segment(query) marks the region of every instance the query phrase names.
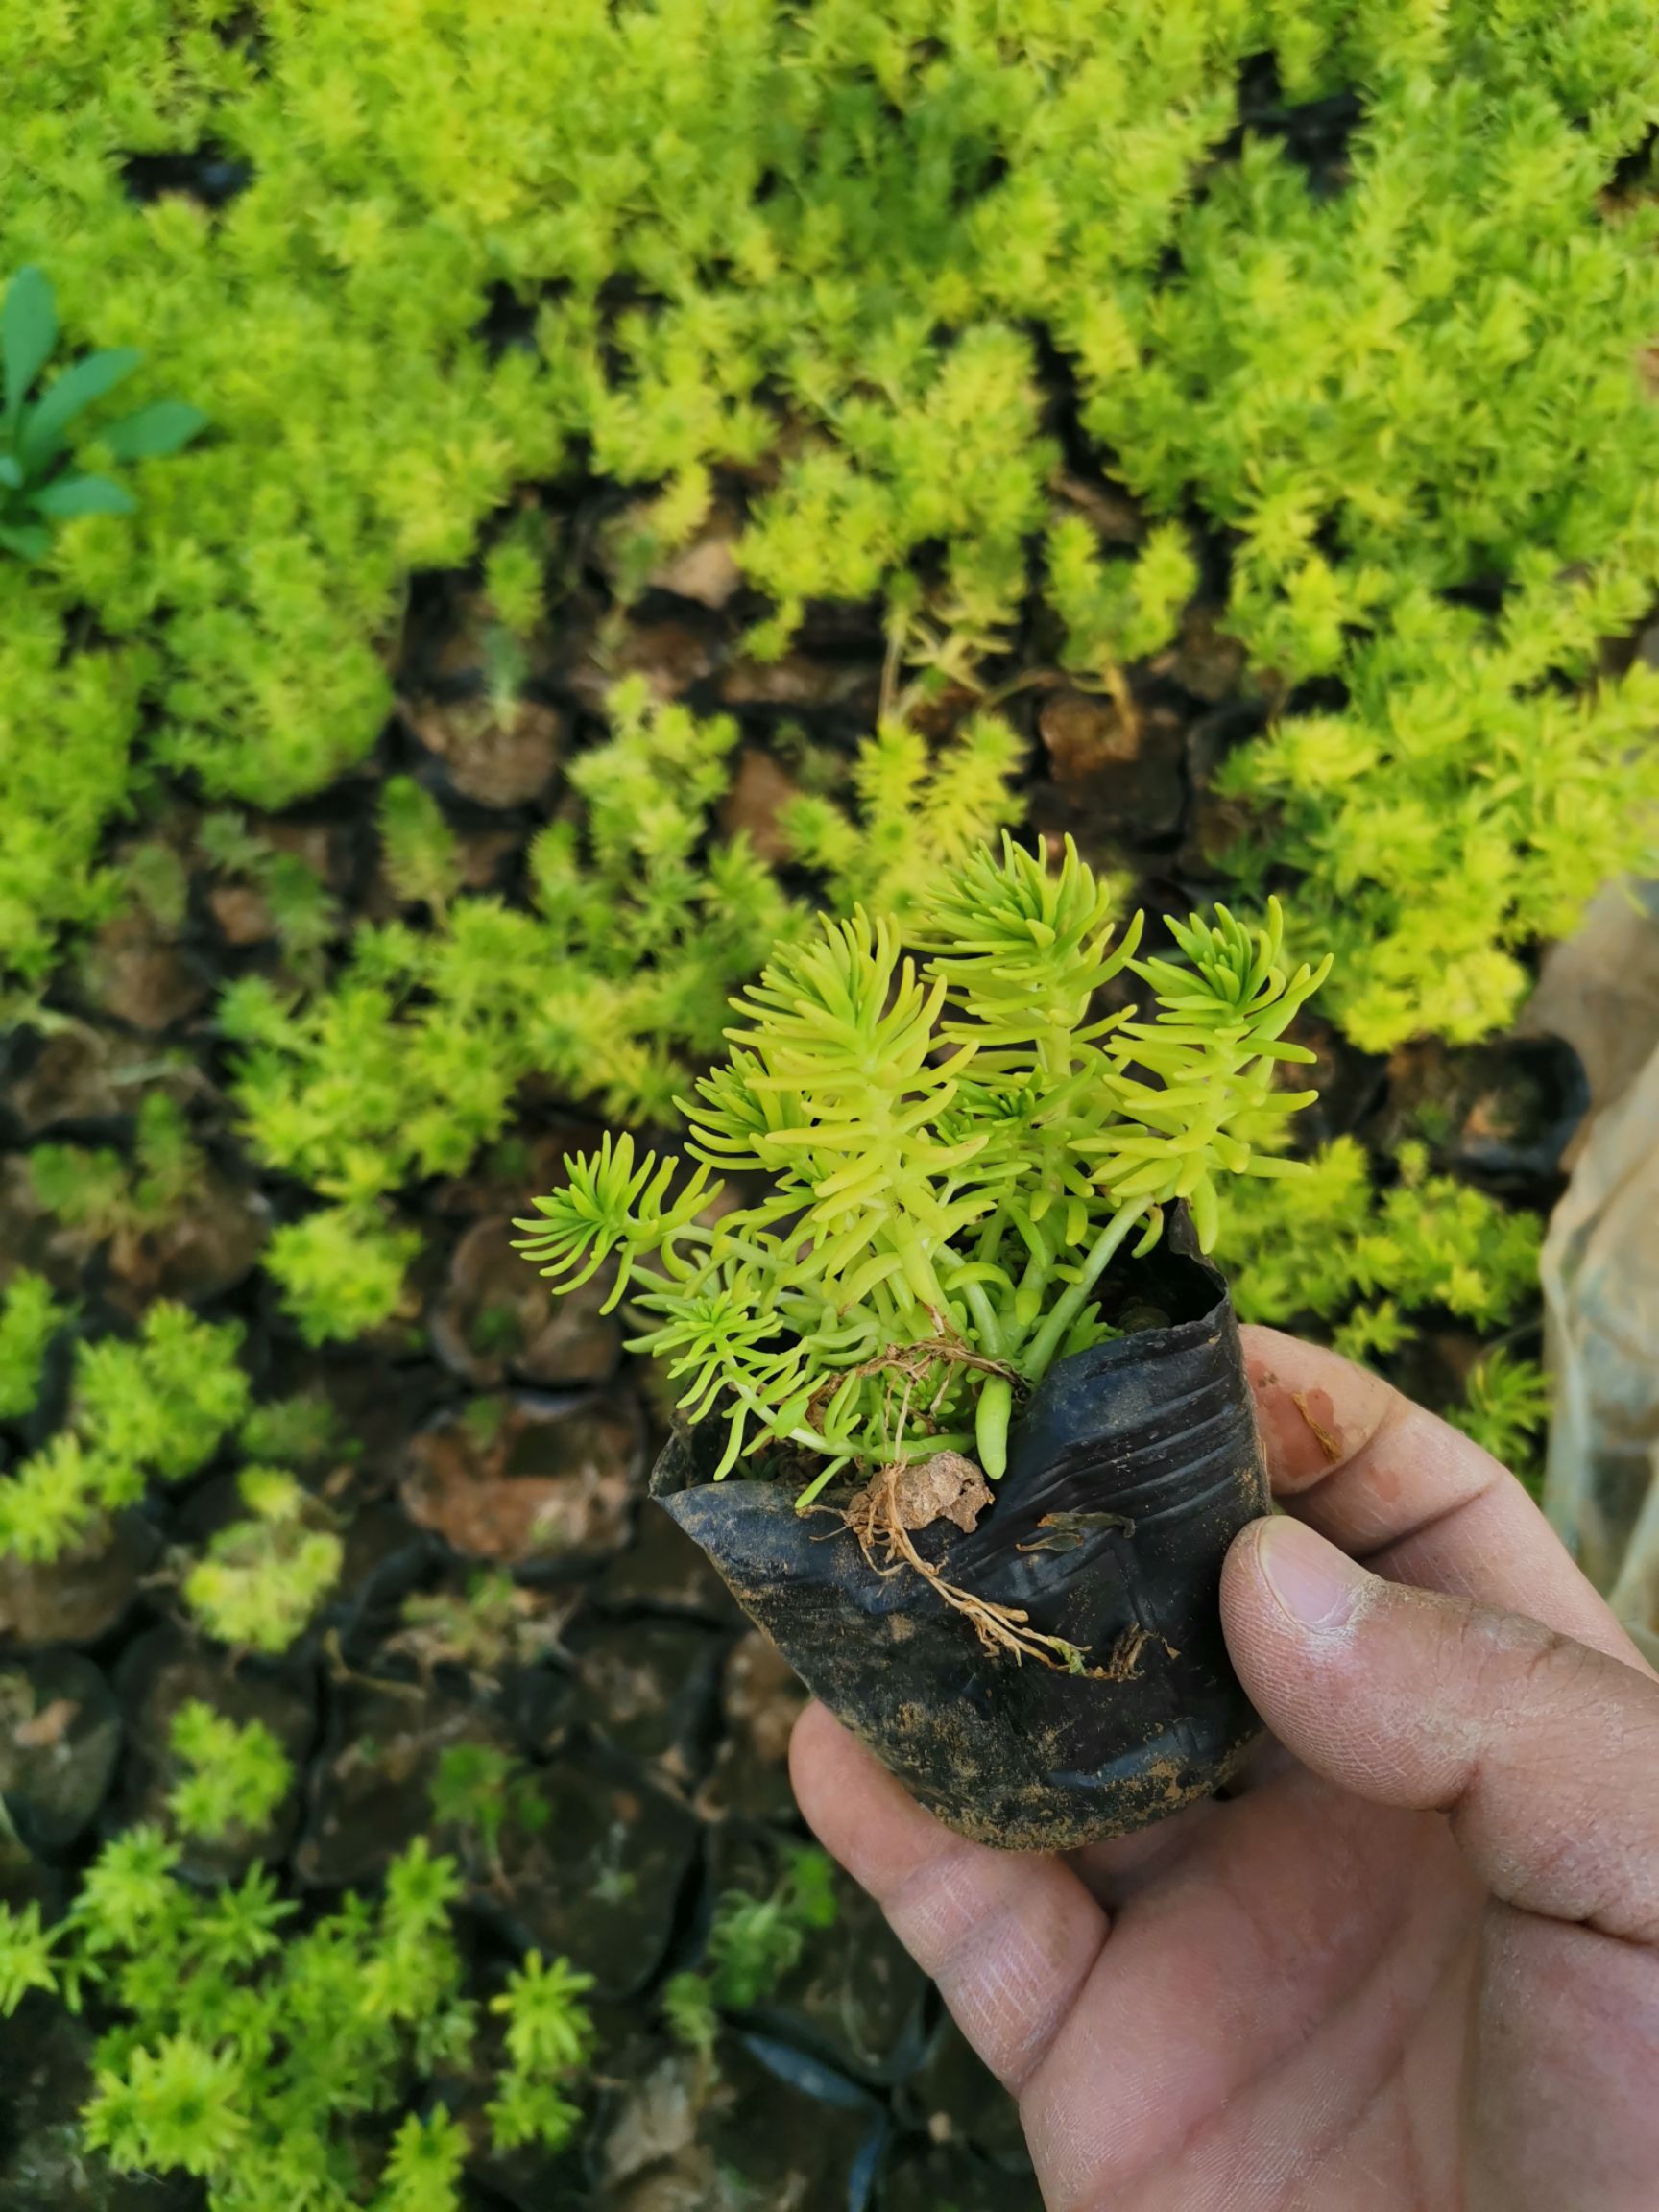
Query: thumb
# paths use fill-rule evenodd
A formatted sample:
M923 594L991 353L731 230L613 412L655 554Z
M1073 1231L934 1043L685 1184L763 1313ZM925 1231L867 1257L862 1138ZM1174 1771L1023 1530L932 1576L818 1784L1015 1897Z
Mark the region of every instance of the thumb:
M1271 1731L1312 1770L1374 1803L1445 1812L1459 1846L1490 1892L1517 1908L1645 1943L1659 1939L1659 1681L1521 1616L1391 1583L1368 1573L1301 1521L1280 1516L1251 1524L1234 1543L1223 1575L1222 1608L1230 1654L1253 1701Z

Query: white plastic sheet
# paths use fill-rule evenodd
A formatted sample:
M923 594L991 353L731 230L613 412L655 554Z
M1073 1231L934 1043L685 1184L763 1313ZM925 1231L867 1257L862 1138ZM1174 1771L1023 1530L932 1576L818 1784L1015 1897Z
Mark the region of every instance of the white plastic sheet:
M1551 1518L1585 1569L1649 1650L1659 1657L1659 886L1613 886L1597 900L1579 935L1551 953L1526 1025L1564 1035L1578 1049L1590 1078L1594 1110L1575 1145L1571 1181L1551 1221L1542 1262L1547 1354L1556 1388L1544 1499Z

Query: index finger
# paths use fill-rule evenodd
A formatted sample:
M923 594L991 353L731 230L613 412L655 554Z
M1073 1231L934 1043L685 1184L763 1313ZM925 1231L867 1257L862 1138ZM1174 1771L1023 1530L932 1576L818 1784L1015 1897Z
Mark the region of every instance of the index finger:
M1240 1333L1271 1485L1280 1504L1388 1579L1475 1599L1526 1615L1629 1665L1650 1671L1518 1479L1470 1438L1405 1397L1381 1378L1328 1350L1260 1326L1246 1326Z

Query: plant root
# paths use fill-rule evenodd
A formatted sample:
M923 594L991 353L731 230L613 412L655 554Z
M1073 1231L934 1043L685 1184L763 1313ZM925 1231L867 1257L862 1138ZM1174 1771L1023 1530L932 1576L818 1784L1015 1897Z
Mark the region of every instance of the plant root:
M836 1370L828 1377L808 1401L807 1421L816 1422L824 1406L851 1377L862 1378L889 1372L903 1381L905 1415L912 1393L936 1363L967 1367L1008 1380L1017 1390L1022 1387L1022 1379L1013 1365L974 1351L960 1338L942 1328L938 1334L907 1345L893 1347L852 1368ZM944 1317L934 1313L936 1323Z
M972 1624L982 1647L992 1657L1010 1652L1018 1665L1028 1657L1052 1671L1104 1680L1130 1678L1085 1665L1086 1652L1065 1639L1044 1635L1030 1628L1028 1616L1022 1609L998 1604L950 1582L917 1551L910 1530L916 1523L900 1492L900 1479L912 1470L903 1462L892 1462L880 1469L846 1509L843 1520L858 1540L868 1565L878 1574L893 1574L907 1567L923 1577L946 1604L962 1613ZM942 1507L928 1519L958 1516ZM886 1564L878 1562L877 1549L881 1546Z

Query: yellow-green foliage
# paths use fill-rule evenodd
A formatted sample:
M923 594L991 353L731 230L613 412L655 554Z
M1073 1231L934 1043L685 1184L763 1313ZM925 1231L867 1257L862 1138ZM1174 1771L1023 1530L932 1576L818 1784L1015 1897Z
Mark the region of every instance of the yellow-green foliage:
M1352 1138L1340 1138L1313 1157L1310 1173L1269 1185L1234 1180L1222 1191L1219 1249L1240 1317L1324 1337L1356 1359L1383 1359L1407 1347L1426 1325L1448 1317L1486 1335L1522 1317L1535 1298L1542 1226L1534 1214L1506 1209L1472 1186L1431 1171L1426 1148L1413 1141L1401 1145L1394 1161L1397 1178L1380 1190L1364 1151ZM1497 1345L1475 1363L1462 1403L1448 1407L1448 1416L1497 1456L1530 1479L1550 1405L1548 1385L1536 1363Z
M255 1719L240 1726L201 1699L191 1699L178 1710L170 1727L174 1764L183 1771L167 1795L168 1811L181 1832L212 1842L235 1832L257 1835L266 1828L293 1786L296 1773L291 1759L272 1731Z
M1280 1185L1231 1181L1222 1193L1217 1257L1228 1269L1236 1305L1242 1318L1289 1328L1314 1321L1334 1327L1337 1344L1357 1357L1394 1351L1413 1334L1406 1314L1439 1308L1484 1330L1510 1320L1535 1286L1541 1230L1535 1215L1507 1210L1471 1186L1431 1172L1425 1147L1407 1142L1397 1153L1398 1180L1379 1191L1363 1149L1351 1138L1339 1138L1313 1157L1310 1172Z
M1230 787L1268 803L1273 859L1309 868L1332 902L1349 1029L1379 1048L1418 1028L1469 1040L1505 1016L1524 982L1511 948L1568 926L1579 902L1630 845L1621 818L1654 782L1651 749L1637 746L1659 702L1647 665L1595 686L1598 643L1641 618L1659 576L1659 421L1640 354L1656 310L1653 204L1604 206L1612 166L1652 121L1656 54L1636 8L1518 8L1329 13L1334 36L1295 74L1305 95L1362 82L1367 110L1350 148L1351 181L1322 198L1271 144L1253 145L1183 211L1175 235L1183 276L1120 293L1085 355L1085 421L1118 454L1129 483L1162 505L1196 495L1209 515L1238 532L1231 616L1260 664L1291 679L1339 677L1350 697L1341 710L1287 714L1268 740L1236 756ZM1483 586L1486 608L1444 596ZM1316 48L1318 10L1299 26Z
M358 930L348 968L334 987L293 1000L255 976L231 987L220 1004L220 1026L239 1048L237 1093L252 1146L265 1161L310 1183L332 1205L276 1230L264 1258L309 1341L349 1337L393 1314L419 1238L388 1222L383 1204L414 1178L457 1173L507 1124L517 1087L532 1071L632 1122L677 1122L676 1096L720 1048L733 993L811 922L809 902L786 892L745 836L709 837L739 734L734 721L652 705L641 683L613 693L613 735L571 761L568 779L581 803L539 834L528 854L533 911L514 909L493 895L450 895L445 830L429 797L409 782L381 816L397 889L432 916L430 929L399 922ZM851 771L852 793L803 795L784 812L781 834L821 879L832 908L890 896L906 911L1010 813L1018 746L1003 724L986 714L932 757L914 733L888 725L862 746Z
M38 1903L0 1910L0 2016L10 2015L32 1990L61 1995L76 2009L96 1991L100 2028L83 2140L120 2174L196 2176L206 2212L269 2212L300 2205L325 2212L460 2212L472 2138L442 2101L473 2066L495 2089L483 2116L494 2150L561 2149L580 2123L579 2094L598 2049L586 1975L531 1950L486 2005L500 2025L500 2058L492 2065L452 1912L464 1890L453 1861L432 1855L419 1837L393 1861L377 1902L348 1892L334 1912L304 1917L263 1866L204 1891L181 1877L182 1847L156 1825L138 1825L106 1842L66 1915L46 1925ZM264 1729L239 1729L198 1704L181 1714L173 1747L187 1767L206 1756L222 1763L215 1787L176 1789L168 1808L181 1833L205 1838L260 1828L281 1792L283 1754Z
M78 1345L66 1422L0 1479L0 1555L41 1564L106 1536L111 1517L140 1503L153 1483L180 1483L203 1471L234 1434L242 1456L310 1462L337 1448L328 1408L319 1401L295 1399L252 1407L250 1379L239 1359L244 1335L238 1323L206 1324L173 1301L152 1304L134 1339L108 1336ZM210 1634L238 1647L276 1654L301 1635L338 1577L345 1548L328 1512L284 1467L255 1463L243 1467L238 1485L248 1515L214 1533L182 1578L185 1603ZM11 1391L0 1403L12 1415L35 1400L47 1341L66 1317L39 1278L19 1273L0 1309L0 1384Z
M66 1316L44 1278L20 1269L6 1286L0 1305L0 1419L15 1420L33 1410L40 1392L49 1347Z
M1484 1353L1469 1373L1464 1406L1452 1409L1449 1418L1483 1448L1536 1487L1541 1489L1542 1470L1538 1446L1552 1410L1551 1379L1534 1360L1519 1358L1501 1343Z
M301 1635L340 1574L344 1551L341 1536L319 1524L325 1509L283 1469L254 1465L242 1469L237 1485L250 1516L215 1532L182 1583L186 1606L211 1636L233 1647L274 1656L285 1650Z
M202 1468L247 1408L251 1388L236 1358L243 1333L236 1323L204 1324L179 1304L163 1301L151 1306L135 1340L109 1337L79 1346L68 1423L0 1481L0 1552L34 1561L49 1561L103 1527L107 1517L139 1502L151 1480L179 1482Z
M52 1143L37 1145L28 1156L31 1182L37 1201L65 1224L97 1238L124 1233L138 1234L163 1225L201 1186L204 1158L191 1140L184 1113L164 1091L147 1092L138 1108L132 1162L115 1149Z
M756 645L781 646L805 598L884 594L979 637L1046 590L1075 662L1121 662L1163 642L1194 573L1178 515L1235 534L1230 617L1264 678L1331 685L1229 769L1312 886L1297 902L1311 933L1333 942L1353 1033L1377 1046L1424 1026L1473 1037L1510 1010L1521 943L1566 921L1590 883L1631 854L1653 768L1651 675L1596 681L1595 641L1634 622L1659 575L1659 434L1641 362L1659 318L1653 205L1608 188L1659 108L1659 54L1642 0L1372 10L1350 0L1191 0L1168 9L1091 0L831 0L791 11L758 0L68 0L9 11L0 32L0 274L34 262L55 282L68 348L143 346L133 400L185 393L214 426L183 454L138 466L139 513L65 522L39 570L7 565L0 665L0 943L25 978L45 972L58 929L108 910L96 837L156 766L193 769L209 791L269 805L318 787L371 746L389 700L383 643L407 573L467 559L516 484L551 476L570 455L654 496L639 535L665 546L693 529L725 465L753 487L739 559L775 609ZM1099 465L1142 494L1158 522L1140 556L1101 548L1058 493L1043 358L1069 367ZM1273 136L1235 138L1242 63L1271 54L1291 102L1360 86L1362 111L1342 167L1317 189ZM124 158L207 145L247 167L248 186L222 207L125 193ZM534 325L528 343L487 343L486 309L510 296ZM524 623L535 589L523 549L491 570Z

